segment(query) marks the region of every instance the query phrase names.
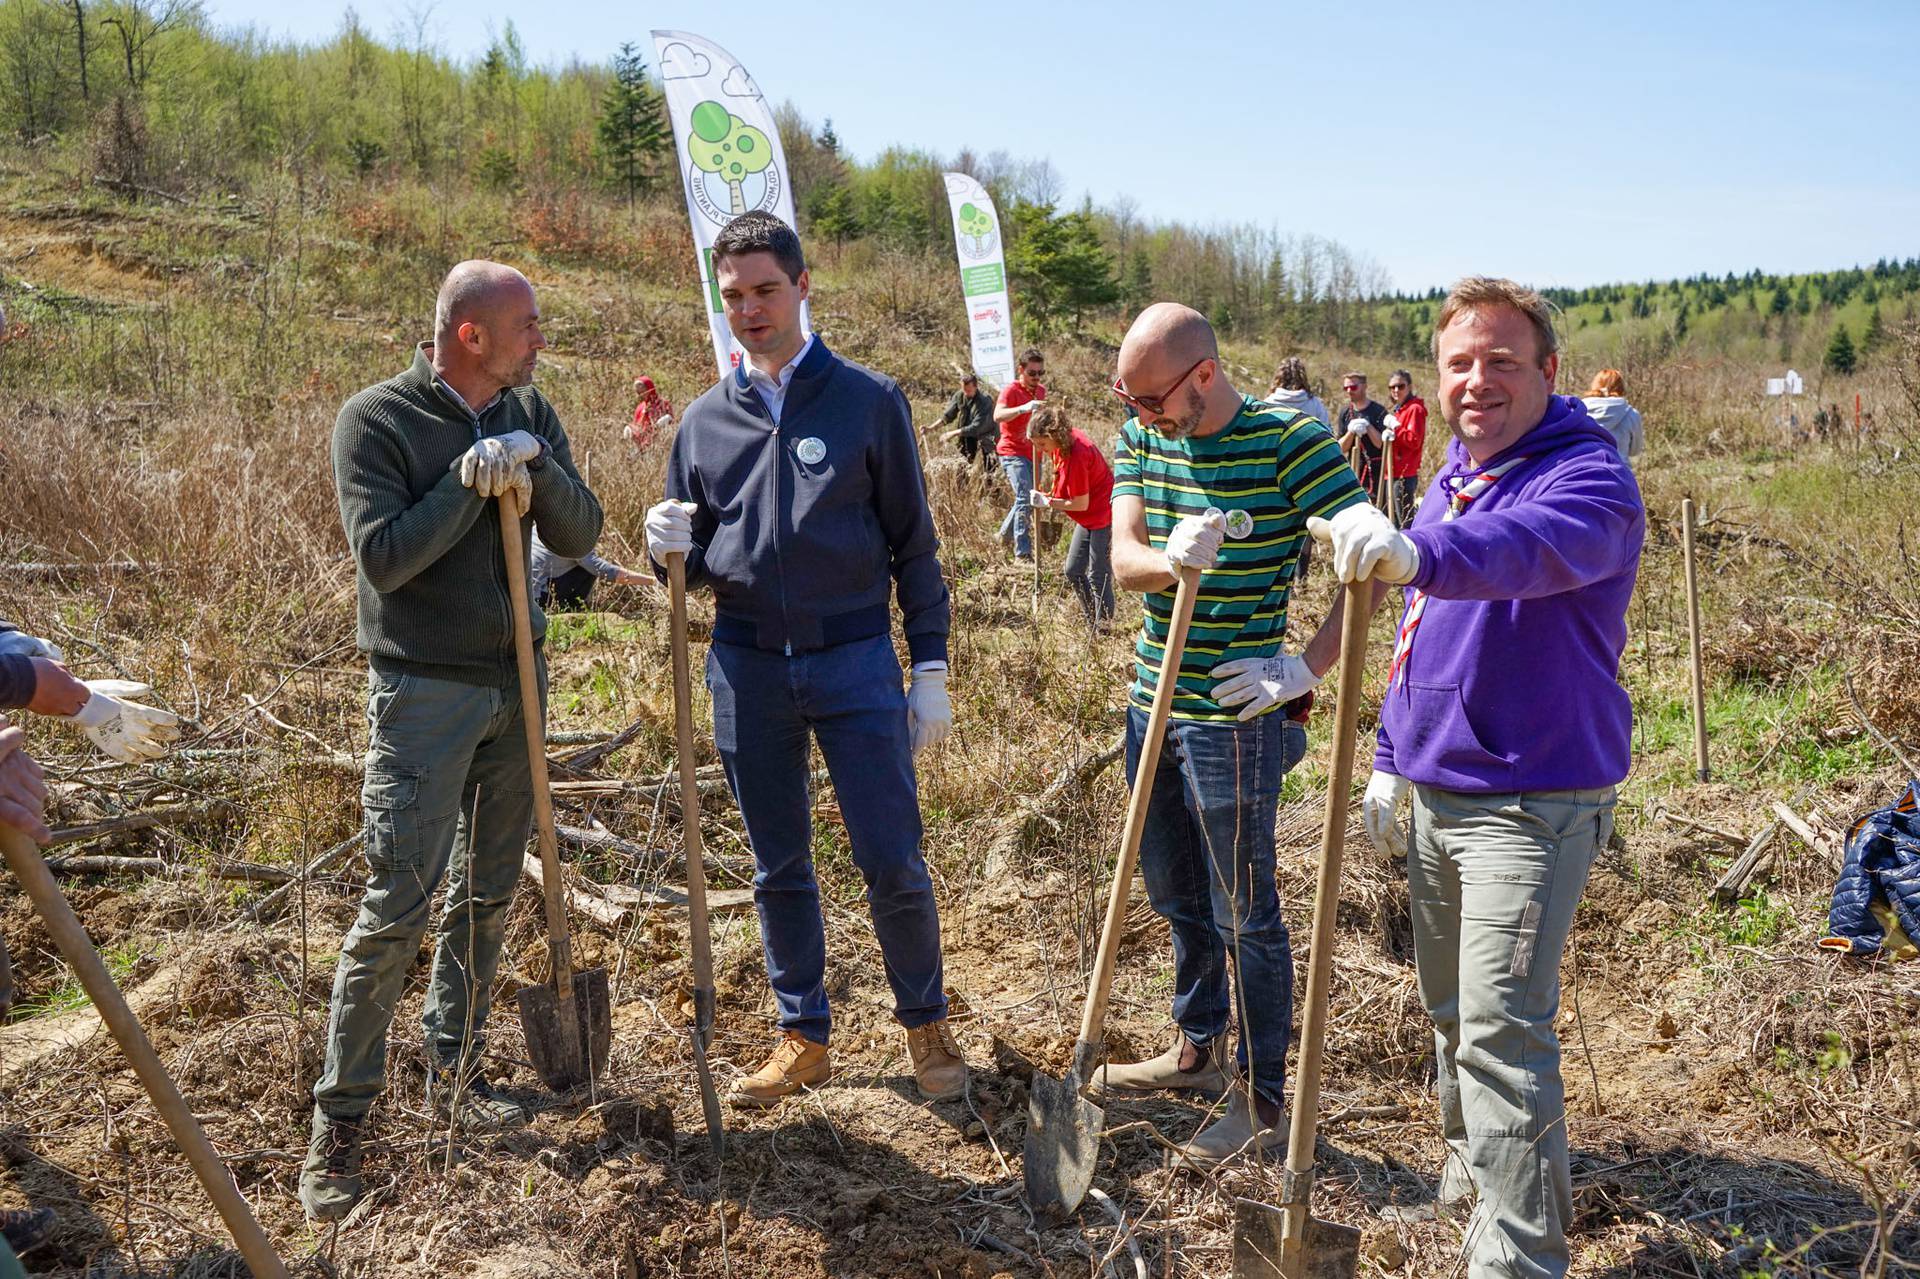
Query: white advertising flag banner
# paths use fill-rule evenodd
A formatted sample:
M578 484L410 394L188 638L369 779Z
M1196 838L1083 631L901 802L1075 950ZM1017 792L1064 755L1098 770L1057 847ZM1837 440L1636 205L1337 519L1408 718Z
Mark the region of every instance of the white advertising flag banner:
M973 369L985 382L999 389L1012 381L1014 366L1013 334L1000 231L996 210L988 191L972 176L952 172L944 174L955 237L963 295L969 320Z
M749 211L768 211L792 226L796 225L787 168L774 118L760 89L737 60L714 43L688 32L655 30L652 34L696 249L703 298L720 373L724 377L746 357L727 326L713 269L712 244L720 231L731 219ZM811 329L805 305L800 313L803 330Z

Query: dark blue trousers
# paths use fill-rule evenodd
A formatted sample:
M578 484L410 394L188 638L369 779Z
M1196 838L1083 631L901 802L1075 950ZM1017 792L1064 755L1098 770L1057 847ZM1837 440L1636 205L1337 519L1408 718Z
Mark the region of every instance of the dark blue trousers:
M923 833L908 733L902 672L889 637L884 635L796 656L718 642L710 647L706 671L713 702L715 739L756 860L755 895L769 980L777 999L780 1025L820 1044L829 1041L830 1013L824 984L825 934L811 852L812 821L808 758L810 735L819 741L850 837L852 858L866 883L868 904L900 1022L909 1029L946 1017L939 924L933 890L921 847Z
M1289 939L1277 894L1274 831L1278 797L1284 776L1305 755L1306 728L1276 710L1246 723L1168 721L1156 769L1140 852L1140 867L1153 909L1169 922L1174 960L1173 1018L1190 1041L1201 1046L1227 1032L1236 1004L1240 1029L1236 1063L1261 1093L1278 1104L1282 1099L1292 1006L1292 964ZM1134 706L1129 712L1126 749L1129 777L1135 772L1146 731L1147 713ZM1229 999L1229 964L1237 975L1237 1000Z

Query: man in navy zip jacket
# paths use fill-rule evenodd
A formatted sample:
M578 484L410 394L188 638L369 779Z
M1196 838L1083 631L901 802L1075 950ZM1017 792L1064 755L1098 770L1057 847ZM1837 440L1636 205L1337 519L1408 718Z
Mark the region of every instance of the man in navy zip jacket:
M947 735L952 720L945 686L949 605L906 400L893 380L832 354L800 321L810 282L796 234L772 215L753 211L731 221L714 243L714 272L730 328L749 358L688 407L671 451L665 500L647 513L647 542L655 566L682 552L689 586L713 589L717 614L705 672L713 700L715 739L756 858L755 898L782 1035L768 1061L730 1091L735 1104L766 1106L830 1076L824 928L810 851L809 734L817 737L835 787L921 1093L933 1101L962 1095L967 1070L948 1028L937 910L924 856L912 756ZM911 689L905 692L891 637L890 593L897 594L912 665Z

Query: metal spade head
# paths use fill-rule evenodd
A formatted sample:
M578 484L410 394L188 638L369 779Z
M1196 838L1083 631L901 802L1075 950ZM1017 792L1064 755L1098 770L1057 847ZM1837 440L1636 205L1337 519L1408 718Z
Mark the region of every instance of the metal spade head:
M1081 1095L1082 1080L1074 1073L1060 1081L1036 1071L1030 1082L1029 1121L1024 1150L1024 1175L1026 1199L1036 1213L1058 1219L1071 1215L1083 1201L1093 1179L1104 1122L1104 1111Z
M694 1025L690 1029L690 1033L703 1112L712 1151L716 1158L723 1158L725 1150L725 1129L723 1115L707 1055L707 1048L714 1020L715 992L710 988L697 988L693 993L696 1012Z
M516 998L530 1061L546 1087L556 1092L566 1092L601 1076L605 1070L611 1046L611 1014L608 975L604 967L574 972L571 977L575 1020L574 1035L562 1023L560 1002L552 984L544 983L520 988Z
M1283 1247L1288 1209L1244 1198L1235 1200L1234 1279L1354 1279L1362 1233L1357 1229L1308 1216L1298 1266L1291 1271L1282 1267ZM1291 1210L1306 1212L1304 1204Z

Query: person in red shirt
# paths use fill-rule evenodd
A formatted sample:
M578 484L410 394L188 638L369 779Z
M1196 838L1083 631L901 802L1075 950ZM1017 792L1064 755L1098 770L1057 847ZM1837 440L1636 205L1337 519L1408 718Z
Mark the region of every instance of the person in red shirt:
M1393 452L1391 478L1399 526L1403 528L1412 523L1427 424L1427 409L1423 401L1413 393L1410 373L1403 368L1392 373L1388 383L1392 407L1384 423L1383 440L1392 440Z
M1028 420L1032 411L1030 404L1045 399L1045 360L1038 348L1029 348L1021 357L1019 375L998 396L993 416L1000 427L1000 437L996 449L1002 471L1006 475L1013 492L1013 504L998 530L1003 543L1011 536L1016 559L1030 560L1032 556L1028 514L1030 493L1034 484L1033 455L1028 438Z
M644 449L650 445L658 428L670 425L674 419L674 408L670 400L656 389L654 382L649 376L643 375L635 379L634 388L638 400L631 422L626 431L627 436L636 447Z
M1065 560L1064 575L1079 597L1091 628L1104 632L1115 610L1110 554L1111 549L1113 472L1106 458L1086 434L1071 427L1064 407L1046 403L1031 413L1027 435L1049 453L1054 463L1054 479L1051 493L1034 490L1029 496L1034 508L1063 510L1077 525Z

